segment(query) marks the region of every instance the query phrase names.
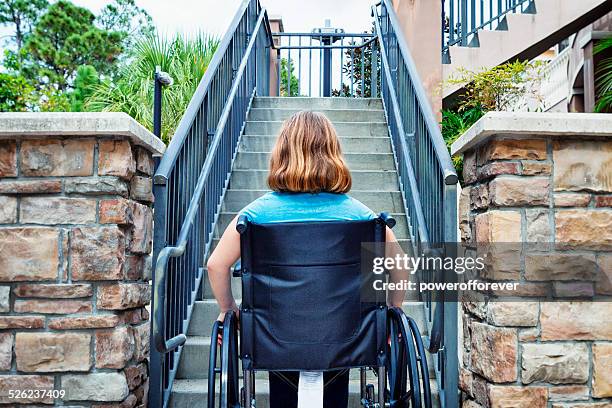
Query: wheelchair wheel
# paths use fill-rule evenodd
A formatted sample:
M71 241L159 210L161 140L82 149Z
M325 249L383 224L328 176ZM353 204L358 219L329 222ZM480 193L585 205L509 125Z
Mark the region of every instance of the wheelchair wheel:
M234 312L227 313L223 322L216 321L212 328L209 362L208 385L208 408L240 408L239 370L238 361L238 322L237 317ZM218 341L218 335L222 335L222 343L219 348Z
M388 336L390 340L388 348L388 365L387 369L388 377L388 398L390 407L399 408L428 408L432 407L427 363L419 330L414 320L404 314L400 308L390 308L388 318Z

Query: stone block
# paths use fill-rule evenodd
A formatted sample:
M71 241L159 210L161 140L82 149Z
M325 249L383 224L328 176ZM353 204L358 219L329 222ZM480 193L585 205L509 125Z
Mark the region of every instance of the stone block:
M143 275L143 269L144 261L143 256L135 255L126 255L125 272L127 280L138 280L142 279Z
M14 140L0 140L0 178L7 177L17 177L17 166L16 143Z
M473 323L471 327L472 338L471 341L471 364L473 371L481 375L488 380L496 383L516 381L517 376L516 372L517 360L517 332L513 329L496 327L481 323Z
M44 317L38 316L28 316L22 315L20 316L0 316L0 329L36 329L43 328L45 321Z
M589 375L589 358L587 345L580 343L551 343L547 344L522 344L522 351L521 378L523 383L542 382L557 384L587 383Z
M24 140L21 144L21 174L27 176L88 176L93 174L93 163L95 140L89 138L85 139L48 139Z
M144 205L134 202L132 203L133 223L133 228L129 245L130 252L141 254L146 254L150 253L152 248L153 220L153 214L152 209Z
M612 170L610 166L610 157L612 157L612 141L607 140L604 142L580 140L558 140L553 142L553 157L555 166L554 175L554 181L555 191L581 191L604 192L612 192L612 178L608 177Z
M15 356L18 370L25 372L51 372L74 371L87 371L91 368L90 357L90 349L91 335L86 333L17 333L15 341Z
M5 196L1 195L0 198L0 224L12 224L17 222L17 198L9 196Z
M592 345L593 361L593 378L592 382L593 394L594 398L607 398L612 397L612 343L595 343Z
M0 229L0 242L4 243L0 253L0 281L10 282L15 281L26 281L55 280L58 274L59 258L59 235L56 229L40 227L23 227L19 228L8 228Z
M43 391L50 391L54 389L54 377L50 376L32 375L0 375L0 404L14 404L17 402L21 404L34 403L53 404L54 400ZM25 398L21 398L17 401L14 399L9 398L9 390L23 391L30 390L41 390L39 394L32 393L32 395L26 393Z
M566 401L570 401L589 400L589 387L582 385L567 385L565 386L558 386L549 388L549 401L553 402Z
M98 315L78 317L64 317L52 318L49 320L48 327L54 330L85 329L108 328L116 327L120 322L119 316L115 315L102 315L98 314Z
M612 250L612 210L571 209L573 210L558 210L555 214L555 218L556 236L555 241L559 248L567 248L588 249L608 251Z
M50 180L46 179L36 180L23 180L19 179L17 180L6 180L0 181L0 194L45 194L60 193L62 190L62 185L60 180Z
M152 176L154 171L154 163L153 158L150 152L142 147L138 147L136 156L137 158L137 170L147 175Z
M133 390L144 382L148 376L148 372L146 364L142 363L137 365L134 365L127 367L123 370L126 377L129 389Z
M546 140L530 139L498 139L490 142L479 151L478 160L478 164L483 164L489 161L496 160L545 160L547 157Z
M525 211L526 217L526 226L527 242L550 243L553 241L553 229L549 217L549 211L540 209L528 209Z
M487 321L496 326L517 326L524 327L535 326L538 324L539 312L539 302L508 302L494 301L487 304Z
M595 285L595 289L597 294L606 295L612 295L612 254L598 254L599 275L598 279Z
M596 263L594 254L552 253L546 253L538 254L537 253L525 255L525 279L536 281L567 280L588 280L592 281L597 279L599 266Z
M476 216L476 238L478 243L517 243L521 242L521 214L517 211L508 211L494 210Z
M127 225L133 223L132 203L128 200L121 198L119 199L113 199L101 200L99 204L99 222L102 224L112 224Z
M591 195L586 193L554 193L554 203L555 207L587 207L591 199Z
M612 207L612 195L608 195L604 196L595 196L595 207L599 208L606 207L608 208Z
M126 363L132 358L134 351L134 341L131 328L127 326L123 326L113 330L98 330L95 334L96 344L95 348L96 352L95 364L97 368L113 368L117 369L125 367Z
M5 313L10 311L10 287L8 286L0 286L0 312Z
M610 304L607 302L542 302L540 306L540 324L542 333L541 336L542 341L569 340L612 340L612 316Z
M124 234L117 226L109 227L90 227L74 228L70 233L71 263L71 272L73 280L119 280L124 278L123 267L125 259L125 239Z
M549 192L550 182L548 178L542 177L496 177L489 185L490 204L500 207L515 207L548 205L549 201Z
M594 296L595 292L592 282L553 282L553 292L555 297L560 298L590 298Z
M0 371L10 371L12 362L13 342L14 337L13 333L7 332L2 332L0 335Z
M490 408L547 408L548 396L548 392L546 387L531 387L509 386L488 385L488 395L490 403Z
M131 146L129 140L100 140L99 145L98 172L99 175L117 176L130 181L136 169L136 163L133 156Z
M63 375L61 378L61 386L66 392L64 399L66 401L101 401L118 402L122 401L128 396L129 391L124 373L115 373L111 372L107 373L98 372L100 373L94 373L82 375Z
M145 361L149 357L150 339L150 322L146 322L146 323L133 327L134 342L135 346L133 359L138 362Z
M100 195L118 195L124 197L128 197L128 186L127 182L116 177L89 177L87 178L75 178L67 179L65 182L64 190L66 194Z
M53 314L87 313L92 312L92 302L88 300L57 300L35 299L21 300L23 299L16 299L14 306L14 311L20 313L30 313Z
M463 159L463 178L465 183L469 185L477 181L477 168L476 153L473 151L469 151L464 154Z
M92 284L19 284L12 290L16 297L37 298L81 298L93 296Z
M550 175L552 170L552 166L550 162L532 161L522 161L522 170L521 174L525 176L544 175Z
M478 173L478 180L484 180L489 179L495 177L499 175L516 175L520 174L519 167L517 162L491 162L479 168Z
M519 329L518 336L519 342L523 343L524 342L532 342L536 341L539 337L540 333L540 329L537 327L532 327L534 328Z
M80 198L54 197L25 197L21 199L20 210L20 221L23 223L48 225L67 224L81 224L94 223L96 220L96 211L97 205L96 200Z
M144 283L118 283L118 284L98 286L97 295L97 306L99 309L114 310L121 310L143 306L149 304L151 297L150 285Z
M458 207L459 221L459 226L461 237L462 242L471 242L472 238L470 210L470 192L472 187L467 186L462 189L460 195Z
M488 184L481 184L479 185L475 185L471 187L470 192L470 209L475 211L484 209L488 208L489 202L489 197Z
M131 181L130 186L130 196L133 200L151 203L154 201L152 190L152 179L148 177L134 176Z

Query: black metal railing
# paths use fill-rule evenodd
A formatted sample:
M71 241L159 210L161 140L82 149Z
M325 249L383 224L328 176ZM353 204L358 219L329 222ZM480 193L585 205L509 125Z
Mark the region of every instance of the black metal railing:
M232 165L251 101L255 94L267 95L269 91L269 65L271 38L266 13L257 0L245 0L240 7L199 85L156 171L154 178L155 210L154 241L154 281L152 323L152 336L149 404L153 407L166 407L177 368L194 304L200 290L205 260L212 244L213 229L227 185Z
M507 30L506 15L510 13L535 13L535 5L534 0L442 0L442 50L443 60L448 57L448 48L454 45L465 46L479 46L478 32L483 29L496 30Z
M405 208L410 221L413 250L415 255L444 251L447 243L454 243L457 239L457 199L456 195L457 175L410 53L390 1L382 0L379 5L372 7L381 57L381 93L389 127ZM458 388L457 331L458 311L456 302L445 301L443 294L427 295L423 300L426 310L428 327L427 348L430 353L436 353L434 360L439 391L441 406L450 408L458 406ZM420 271L421 278L430 281L441 280L440 271Z
M293 33L275 33L277 55L276 68L278 85L281 96L330 97L378 97L378 72L379 60L375 34L369 33L345 33L339 30L333 32Z

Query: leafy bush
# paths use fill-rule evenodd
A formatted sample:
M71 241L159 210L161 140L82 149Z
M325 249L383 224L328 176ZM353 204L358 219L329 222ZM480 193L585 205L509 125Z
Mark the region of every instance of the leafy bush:
M596 72L596 85L597 97L595 109L598 112L612 112L612 57L604 57L598 64ZM609 53L612 49L612 38L607 38L602 40L595 46L594 53L599 54Z
M218 46L219 39L204 34L200 34L194 38L188 38L178 35L171 39L155 35L147 36L136 42L130 53L129 61L119 72L116 79L103 81L93 89L93 94L85 101L85 109L91 111L125 112L147 128L151 130L153 126L153 105L154 73L157 65L174 79L174 84L164 90L162 105L162 139L168 142L184 113Z

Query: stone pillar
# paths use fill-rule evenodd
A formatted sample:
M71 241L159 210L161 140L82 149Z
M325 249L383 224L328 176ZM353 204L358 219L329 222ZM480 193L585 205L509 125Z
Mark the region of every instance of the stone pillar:
M125 114L110 113L56 114L32 113L17 114L1 113L0 121L0 404L26 403L97 407L146 407L148 383L149 316L152 226L152 176L154 168L152 155L162 153L165 147L161 141ZM10 390L41 390L13 399ZM54 395L42 390L62 392Z
M538 408L599 407L610 406L612 399L612 243L612 119L610 115L538 113L496 113L488 114L452 146L453 154L462 154L464 159L464 187L460 198L459 213L461 238L464 243L520 242L524 248L517 257L516 269L510 270L505 278L519 283L517 294L523 297L522 302L463 302L461 310L463 330L460 382L465 407L521 407ZM571 301L576 296L595 296L606 301ZM535 252L529 243L542 243ZM564 300L544 302L546 296Z
M271 48L269 58L269 73L270 77L269 92L269 96L280 96L278 84L279 79L278 64L280 64L280 51ZM283 32L284 28L281 16L270 16L269 20L270 24L270 28L273 33ZM273 40L275 46L281 46L280 37L274 35Z

